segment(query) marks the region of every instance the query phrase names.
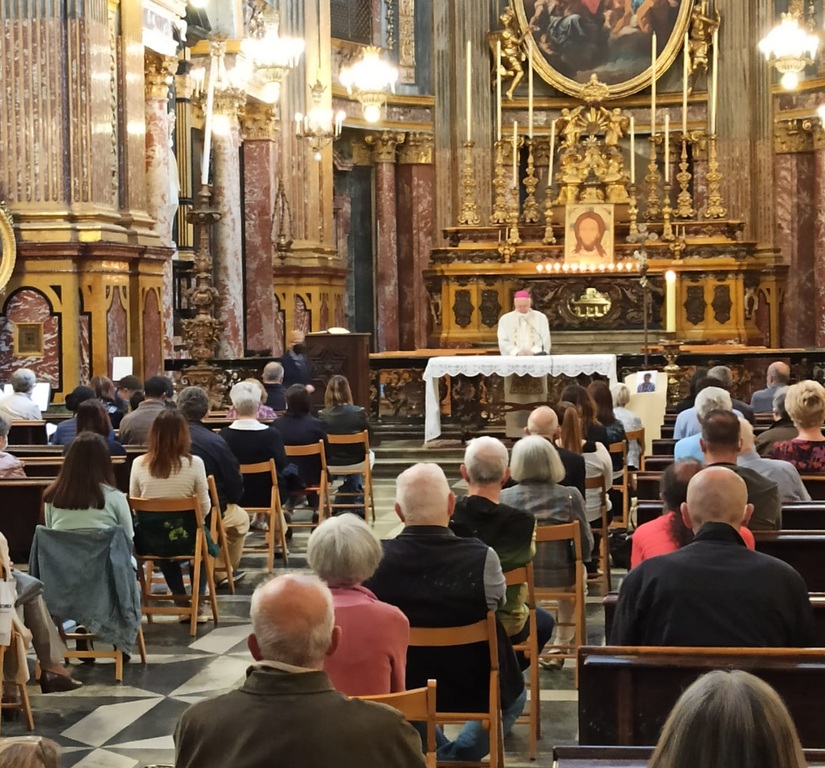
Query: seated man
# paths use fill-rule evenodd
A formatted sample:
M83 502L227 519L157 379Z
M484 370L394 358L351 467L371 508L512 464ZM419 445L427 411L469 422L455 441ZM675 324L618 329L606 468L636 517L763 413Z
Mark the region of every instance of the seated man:
M696 533L693 542L675 552L646 560L630 572L622 584L610 637L610 645L786 647L807 647L814 643L813 617L805 581L791 566L773 557L747 549L737 531L747 520L752 511L744 481L726 467L709 467L698 473L689 483L686 502L681 509L684 521Z
M476 538L458 538L448 527L456 503L441 467L435 464L416 464L398 476L395 511L406 527L397 538L383 541L384 556L375 574L364 584L380 600L399 607L409 619L411 627L448 627L469 625L483 620L489 611L499 609L505 595L505 581L497 553ZM457 648L408 648L406 683L409 689L425 685L428 678L438 679L438 710L446 712L483 712L488 710L490 661L487 646L478 645ZM498 633L503 728L505 736L523 710L526 697L523 680L509 639L503 629ZM489 750L489 736L478 721L468 722L454 742L448 742L439 731L438 760L479 761Z
M171 383L165 376L152 376L145 382L144 397L136 409L130 411L121 421L119 433L119 441L124 445L146 445L148 441L148 433L156 417L166 409L167 392Z
M251 610L252 633L247 643L255 662L248 668L246 681L241 688L191 706L182 717L175 732L176 768L265 768L277 765L312 766L339 766L343 768L424 768L419 735L396 710L374 703L348 698L335 690L323 668L324 658L335 650L340 637L340 628L334 625L333 599L329 590L316 576L288 574L259 585L252 597Z
M728 392L724 385L722 381L708 377L706 377L698 382L696 390L697 394L693 407L687 409L679 414L675 423L673 437L677 440L696 435L701 432L701 421L698 410L699 394L706 389L713 388ZM733 410L738 415L742 415L741 411L735 407L728 393L728 398L730 405L725 407Z
M10 383L14 392L0 399L0 415L4 415L10 420L24 420L39 421L42 417L40 409L32 399L32 395L36 382L36 375L31 369L22 368L13 372L10 377Z
M790 380L790 369L788 365L781 361L775 361L768 366L766 377L766 388L758 391L754 392L751 398L751 406L755 413L771 413L773 406L773 399L780 387L787 386Z
M264 367L262 376L263 384L267 394L265 405L275 411L282 411L286 410L285 388L283 385L284 369L280 362L270 362Z
M772 448L777 443L792 440L798 436L798 430L787 412L785 405L786 396L789 387L785 386L779 388L774 396L772 407L774 420L770 428L758 435L755 440L755 447L758 453L764 457L769 456Z
M696 395L695 416L699 429L687 437L683 437L676 442L674 449L674 460L677 461L689 458L693 458L703 464L705 460L700 444L702 419L710 412L716 410L731 410L731 401L729 393L719 387L711 386L703 389Z
M559 484L577 488L584 497L585 487L586 470L584 456L560 447L555 442L560 432L558 417L554 409L548 406L539 406L530 413L525 430L525 435L534 435L543 437L553 443L565 468L565 476Z
M730 393L733 388L734 383L732 371L729 367L721 365L717 365L708 370L708 377L720 381L722 387ZM753 408L743 401L735 398L731 395L733 409L741 413L743 417L753 424L755 421L755 416Z

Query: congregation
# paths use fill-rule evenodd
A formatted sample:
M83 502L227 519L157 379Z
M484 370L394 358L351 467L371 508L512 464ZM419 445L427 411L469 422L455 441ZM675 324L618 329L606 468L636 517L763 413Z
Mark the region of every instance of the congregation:
M42 490L43 516L31 542L28 572L11 565L6 537L0 538L0 564L18 588L12 635L33 646L43 693L79 689L67 660L70 639L80 653L106 643L126 662L137 645L145 656L142 615L179 617L194 637L198 626L218 620L216 593L233 593L246 577L243 559L252 550L287 564L293 533L308 528L307 572L281 574L257 586L251 598L250 668L241 688L192 705L176 726L177 768L262 767L284 754L300 765L416 766L431 760L503 764L503 739L524 719L537 739L538 676L581 664L585 593L613 601L607 644L618 647L805 649L820 644L806 575L764 548L784 533L783 514L789 506L811 503L810 477L825 472L825 387L811 380L790 384L788 367L776 362L768 370L768 386L745 403L731 397L732 372L722 366L696 373L690 396L677 406L671 458L656 477L655 498L642 486L649 447L625 383L570 382L558 401L531 410L522 437L510 445L488 434L468 441L460 468L463 497L438 463L415 463L397 475L394 508L401 530L382 540L370 524L372 428L342 375L329 378L322 408L314 414L308 375L296 337L285 365L270 362L258 379L239 380L228 393L233 407L216 428L207 391L190 385L175 392L170 378L95 378L66 397L70 413L50 438L64 453ZM724 765L805 765L794 723L776 691L746 672L710 672L682 694L665 724L650 766L722 765L701 757L713 749L733 755ZM0 400L0 480L13 484L29 477L30 459L8 443L12 428L44 417L31 398L35 376L24 368L11 375L13 393ZM57 766L57 751L47 739L0 740L2 765ZM425 719L373 702L431 686L439 722L462 727L430 729ZM3 714L27 708L18 655L8 653L4 662ZM86 583L68 580L73 556L87 560ZM716 711L725 728L702 731ZM470 627L477 633L447 640L447 632Z

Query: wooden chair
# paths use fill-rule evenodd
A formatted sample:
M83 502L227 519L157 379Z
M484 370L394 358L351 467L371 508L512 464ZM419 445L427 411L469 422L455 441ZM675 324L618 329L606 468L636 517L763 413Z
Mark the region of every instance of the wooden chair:
M386 704L400 711L410 723L422 722L426 723L426 749L425 756L427 768L436 768L436 680L429 679L426 687L390 694L356 697L364 700Z
M617 515L617 510L613 510L614 514L614 518L610 524L611 528L621 528L626 529L628 525L629 493L629 479L627 463L627 441L611 443L608 449L612 459L613 455L620 455L622 460L622 480L618 483L614 482L610 489L619 492L622 496L622 504L621 515Z
M522 652L530 662L529 673L529 679L530 699L528 707L528 714L519 718L517 722L529 724L530 733L530 750L529 755L531 760L537 760L537 741L541 736L540 704L539 659L535 588L532 562L504 573L507 587L527 584L527 596L529 635L522 643L512 643L513 651Z
M226 569L228 587L231 594L235 595L235 587L225 530L222 519L219 496L214 475L207 475L207 481L211 503L211 509L209 530L213 541L220 547ZM214 573L216 568L217 558L208 556L208 566L212 571L214 581Z
M571 644L547 644L540 654L542 658L577 659L578 648L586 642L586 624L585 581L580 522L575 521L567 524L541 525L536 527L536 555L533 562L534 578L538 567L540 576L535 586L535 595L539 605L553 602L557 605L562 601L574 601L573 640ZM540 577L541 548L552 542L569 546L574 558L575 580L572 588L542 586ZM557 609L555 615L557 629L570 626L567 622L559 622Z
M492 768L502 768L504 764L500 693L499 682L499 664L495 614L489 611L485 619L470 625L442 628L428 628L410 627L409 647L444 647L459 646L483 642L488 644L490 660L489 695L489 711L481 713L475 712L436 712L436 722L443 724L461 724L473 720L481 722L484 729L489 731L490 745L490 763L478 763L478 765L488 765Z
M27 730L34 731L34 720L26 683L14 683L18 689L19 697L19 701L4 701L0 702L0 712L22 710L26 718ZM0 645L0 676L4 667L5 656L6 652L13 653L18 653L18 644L22 644L25 642L21 636L17 628L12 624L10 643L8 646ZM0 725L4 718L0 717Z
M336 500L331 501L330 506L331 514L335 510L349 510L364 509L365 519L367 519L368 508L372 524L376 519L370 460L369 432L366 430L352 435L327 435L327 441L330 446L337 445L363 445L365 459L358 464L343 466L329 466L330 473L335 476L346 476L361 475L363 479L363 494L337 492L334 498L352 498L352 503L345 501L339 504ZM357 497L363 495L363 504L359 503Z
M201 570L208 552L203 517L197 496L169 499L147 499L129 496L129 503L139 522L142 516L150 520L154 516L187 514L194 517L193 535L192 552L184 555L172 556L157 555L152 553L138 553L139 573L142 592L142 611L150 621L153 615L190 615L190 636L196 636ZM190 563L191 585L191 598L188 606L182 603L172 606L152 605L157 602L181 600L180 596L153 594L151 588L151 570L148 582L143 568L147 566L151 569L155 563L163 560ZM219 620L215 588L212 570L205 567L212 613L216 625Z
M115 663L115 681L121 683L123 679L123 673L124 655L122 650L115 648L111 650L94 650L91 646L91 641L97 637L92 633L64 632L62 627L58 625L59 634L66 645L64 656L65 660L74 659L97 659L112 658ZM141 627L138 631L137 640L141 663L145 665L147 661L147 654L144 635ZM87 650L70 649L65 642L72 641L85 641L89 644Z
M601 498L600 522L598 527L593 530L600 534L599 551L601 563L601 573L588 577L588 584L601 584L604 595L609 591L612 583L610 565L609 538L609 526L607 518L607 497L604 476L600 475L596 477L586 477L585 482L585 490L599 489Z
M320 463L320 474L318 484L306 487L301 493L316 493L319 499L318 514L318 523L289 523L290 528L305 527L314 528L330 514L329 503L329 479L326 456L323 439L317 442L305 445L285 445L285 450L287 458L307 457L318 456Z
M643 471L645 470L645 454L646 450L645 433L645 428L640 428L642 429L627 431L626 434L626 438L628 442L636 441L640 447L639 466L635 469Z
M269 573L273 571L275 538L278 537L278 543L282 551L285 567L288 567L288 549L286 537L286 525L281 504L276 465L274 459L269 459L268 461L251 464L240 464L240 471L243 476L268 474L271 487L270 505L266 507L244 507L251 514L263 514L267 516L268 529L265 534L265 545L267 553L267 569ZM243 552L260 552L260 547L245 546Z

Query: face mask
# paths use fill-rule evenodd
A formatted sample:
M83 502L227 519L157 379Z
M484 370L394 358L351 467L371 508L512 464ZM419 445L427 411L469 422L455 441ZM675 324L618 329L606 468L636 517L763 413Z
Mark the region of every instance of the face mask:
M293 346L293 350L294 354L298 355L302 355L304 353L305 349L305 345L303 344L296 344Z

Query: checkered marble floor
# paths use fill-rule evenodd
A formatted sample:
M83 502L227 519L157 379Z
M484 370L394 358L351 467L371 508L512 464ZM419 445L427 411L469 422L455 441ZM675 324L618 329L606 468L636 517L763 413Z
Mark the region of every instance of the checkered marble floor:
M201 625L196 638L190 638L187 625L157 618L153 624L143 624L149 655L147 666L140 664L137 653L125 667L123 684L115 684L113 664L103 660L93 664L73 664L73 675L84 683L84 687L70 693L43 695L32 681L29 688L35 720L35 733L55 740L63 747L63 768L141 768L156 764L174 764L173 733L179 717L189 705L239 686L251 659L245 645L250 628L248 617L250 596L255 586L266 578L263 555L251 554L241 564L248 574L235 596L219 590L220 625ZM548 765L554 744L575 742L577 730L577 696L571 662L562 671L541 671L542 732L538 765ZM376 530L381 537L394 536L401 526L393 510L394 481L381 479L376 482ZM528 738L527 726L517 725L505 743L507 766L537 765L527 760ZM588 598L588 642L598 644L603 643L603 618L599 596ZM306 531L297 531L290 548L290 570L305 570ZM22 720L3 724L2 736L27 734ZM284 571L276 560L276 574Z

